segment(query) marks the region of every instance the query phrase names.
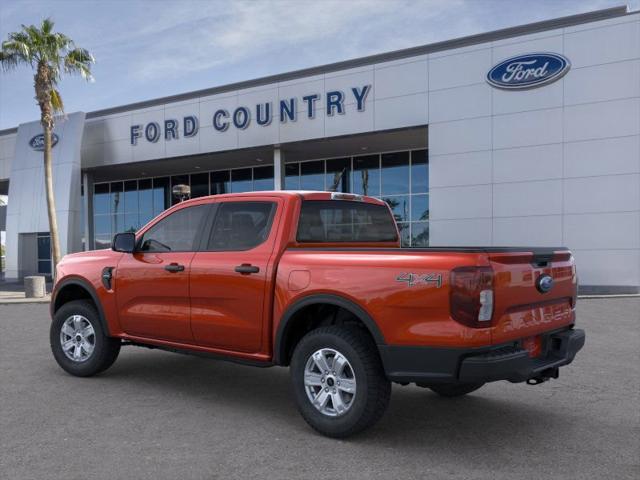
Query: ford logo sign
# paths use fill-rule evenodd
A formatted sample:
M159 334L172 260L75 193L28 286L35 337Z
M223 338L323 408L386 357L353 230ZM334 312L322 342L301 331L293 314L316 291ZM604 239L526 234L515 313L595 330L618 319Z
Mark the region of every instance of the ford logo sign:
M537 278L536 287L540 293L547 293L553 288L554 282L553 278L549 274L544 274Z
M31 148L37 151L44 151L45 147L44 134L38 134L31 138L29 144ZM54 133L52 133L52 138L51 144L52 148L58 143L59 137Z
M509 90L526 89L538 87L548 84L560 78L566 74L571 66L569 60L565 57L559 54L551 53L533 53L518 56L507 59L493 67L487 74L487 82L494 87Z

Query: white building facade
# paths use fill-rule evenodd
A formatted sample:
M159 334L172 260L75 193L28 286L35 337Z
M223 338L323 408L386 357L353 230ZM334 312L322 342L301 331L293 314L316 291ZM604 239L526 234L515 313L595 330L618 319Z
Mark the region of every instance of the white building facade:
M54 156L56 198L64 252L107 247L114 232L135 229L175 202L170 189L177 184L189 184L192 196L240 191L274 189L329 189L373 195L388 200L397 218L405 247L478 245L483 246L567 246L574 252L583 291L638 292L640 287L640 14L618 7L454 40L96 112L71 114L57 123ZM6 278L11 279L38 272L47 273L48 238L37 121L0 132L0 195L8 194L5 225L7 241Z

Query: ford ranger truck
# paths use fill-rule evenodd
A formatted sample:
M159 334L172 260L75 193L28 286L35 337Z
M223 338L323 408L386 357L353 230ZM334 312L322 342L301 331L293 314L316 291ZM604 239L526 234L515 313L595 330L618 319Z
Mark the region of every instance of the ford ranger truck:
M374 424L383 414L390 400L391 383L414 383L448 398L464 395L479 389L487 382L502 380L537 384L558 376L559 367L569 364L584 344L585 332L574 328L577 280L573 257L566 248L491 247L447 248L400 248L399 233L390 209L382 200L343 193L278 191L219 195L188 200L172 207L135 233L117 233L110 249L66 255L59 264L52 296L50 341L54 358L63 369L75 376L92 376L112 366L122 346L134 345L231 360L257 366L289 366L293 395L303 418L318 431L331 437L346 437Z

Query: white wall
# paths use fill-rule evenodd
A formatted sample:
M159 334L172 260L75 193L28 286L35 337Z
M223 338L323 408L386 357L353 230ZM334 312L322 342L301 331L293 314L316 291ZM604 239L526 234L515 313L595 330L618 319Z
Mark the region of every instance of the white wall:
M0 181L9 179L11 170L12 163L15 151L16 137L16 133L11 134L0 136Z
M426 55L409 59L366 66L224 93L87 120L82 149L83 168L94 167L265 145L407 127L428 124L427 87L428 77ZM130 140L131 125L147 123L153 121L163 125L165 119L177 119L181 122L184 115L196 115L200 122L198 136L167 140L163 138L153 144L140 137L135 147ZM231 113L238 105L253 109L251 124L243 131L230 126L226 132L215 131L212 124L212 115L222 107ZM326 116L325 92L339 90L345 93L345 114ZM297 121L280 122L278 100L297 96ZM274 113L272 122L267 126L259 126L255 120L255 104L271 102ZM364 111L357 111L355 99L351 93L352 86L360 88L365 85L372 86L366 98ZM320 94L314 119L309 119L306 114L306 106L301 97L313 93Z
M431 209L430 239L432 245L499 245L568 246L574 251L582 285L640 286L640 14L555 30L430 55L428 60L429 80L430 205ZM566 77L546 86L526 91L505 91L492 88L484 80L490 68L504 59L518 54L549 51L564 54L573 65Z

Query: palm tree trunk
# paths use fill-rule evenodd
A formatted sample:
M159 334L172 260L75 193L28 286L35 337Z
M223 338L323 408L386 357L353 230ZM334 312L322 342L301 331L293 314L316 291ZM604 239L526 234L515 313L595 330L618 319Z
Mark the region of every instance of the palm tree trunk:
M56 271L56 267L61 258L59 238L54 194L53 187L52 164L52 129L50 125L44 124L44 140L45 144L44 155L44 167L48 217L50 230L51 249L53 264L53 269L52 274L55 279Z

